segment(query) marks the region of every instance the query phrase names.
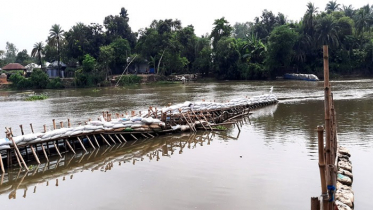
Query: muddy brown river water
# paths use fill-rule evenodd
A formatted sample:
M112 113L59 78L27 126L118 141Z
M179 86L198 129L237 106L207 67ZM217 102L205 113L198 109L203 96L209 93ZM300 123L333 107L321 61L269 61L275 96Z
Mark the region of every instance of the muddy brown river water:
M160 86L148 85L126 88L47 90L41 91L49 96L48 100L28 102L24 100L30 92L0 92L0 128L12 127L15 134L20 134L19 125L24 124L26 134L31 130L25 126L32 122L36 131L42 131L42 125L46 124L52 129L52 119L65 122L69 117L75 125L88 119L98 117L102 111L121 112L136 110L144 110L151 106L160 108L170 103L180 103L187 101L225 101L239 97L250 97L268 92L272 85L280 103L256 111L250 117L250 122L246 117L240 132L234 125L222 132L200 132L194 135L187 133L160 136L153 139L135 141L89 151L85 154L81 151L75 155L67 153L61 159L54 157L49 165L44 163L37 167L35 163L29 163L34 170L34 174L28 174L16 167L10 170L5 177L0 176L0 209L7 209L191 209L259 209L263 210L276 209L310 209L310 197L319 196L321 192L317 158L317 134L315 130L317 126L323 124L323 82L287 81L235 82L225 82L176 84ZM339 143L351 150L354 176L355 209L373 209L371 201L373 149L373 80L350 80L332 81L332 86L337 114Z

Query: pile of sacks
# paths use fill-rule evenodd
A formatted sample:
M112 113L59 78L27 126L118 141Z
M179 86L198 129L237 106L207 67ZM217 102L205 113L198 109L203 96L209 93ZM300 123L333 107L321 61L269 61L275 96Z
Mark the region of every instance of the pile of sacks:
M116 131L116 132L123 131L159 131L166 125L158 119L150 118L145 118L137 116L133 117L126 116L126 117L111 120L110 122L105 121L105 120L102 116L100 120L87 122L87 125L69 128L62 128L45 132L47 133L35 133L17 136L13 137L14 142L19 146L27 144L37 143L52 140L56 140L73 136L83 135L81 134L88 135L95 132ZM0 150L8 149L13 146L13 142L6 138L0 140Z
M167 112L171 112L171 114L178 114L180 108L181 112L187 112L192 110L195 111L208 111L220 109L228 109L233 108L239 106L258 105L264 103L272 103L277 102L277 97L273 94L266 94L264 95L256 96L249 99L245 98L241 98L230 100L230 101L226 103L206 102L197 102L193 103L189 101L187 101L181 104L178 104L163 108L161 111L164 113Z
M352 171L352 165L349 159L350 157L350 153L346 148L340 147L339 146L338 153L338 164L337 183L335 197L336 200L335 203L339 210L350 210L354 208L354 193L352 189L353 176Z

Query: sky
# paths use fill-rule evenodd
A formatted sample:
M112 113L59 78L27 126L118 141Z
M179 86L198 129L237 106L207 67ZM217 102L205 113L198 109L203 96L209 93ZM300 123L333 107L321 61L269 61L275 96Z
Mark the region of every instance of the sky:
M129 16L129 24L133 31L137 32L138 30L149 26L153 20L168 19L177 19L181 21L183 27L190 25L194 26L196 35L200 36L205 34L211 32L214 20L222 17L226 18L232 26L237 22L244 23L242 22L253 21L255 17L259 17L264 9L271 11L275 14L279 12L283 13L288 20L299 21L305 13L307 3L311 2L323 12L328 1L326 0L256 0L230 0L224 1L190 0L186 1L170 0L108 0L104 1L84 0L66 0L62 1L48 0L2 0L0 4L0 50L5 50L6 42L13 43L19 51L25 49L30 53L35 43L46 40L49 34L49 30L53 24L59 24L63 30L67 31L74 25L79 22L86 24L95 23L103 24L104 18L109 15L119 15L120 9L123 7L127 9ZM369 0L337 0L337 3L344 5L351 5L355 8L359 8L369 3Z

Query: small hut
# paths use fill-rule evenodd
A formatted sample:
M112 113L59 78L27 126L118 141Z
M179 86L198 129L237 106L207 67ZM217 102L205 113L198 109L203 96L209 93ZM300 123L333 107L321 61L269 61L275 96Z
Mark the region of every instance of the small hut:
M26 70L26 68L20 64L18 63L10 63L6 65L7 66L2 67L2 70L8 71L15 70Z
M10 77L10 75L16 72L21 71L22 75L25 75L26 68L22 65L18 63L10 63L6 65L7 66L2 67L2 71L6 71L5 72L8 78Z

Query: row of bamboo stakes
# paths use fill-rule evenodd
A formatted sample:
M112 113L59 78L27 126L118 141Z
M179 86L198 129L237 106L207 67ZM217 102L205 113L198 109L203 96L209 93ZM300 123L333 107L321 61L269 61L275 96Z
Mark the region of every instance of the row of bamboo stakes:
M208 135L204 134L197 139L195 134L190 135L183 145L181 141L180 142L167 144L167 141L165 146L166 147L162 146L162 156L168 156L169 150L171 151L171 156L173 153L173 147L180 147L179 155L183 151L184 147L194 141L194 149L199 142L202 147L205 140L209 146L212 139L209 132ZM101 171L105 171L110 170L114 167L113 163L119 161L117 165L121 166L121 160L124 163L129 162L130 160L121 155L120 157L112 157L108 159L110 160L105 160L103 164L98 164L98 166L91 169L92 172L101 168ZM32 173L26 171L22 177L21 175L22 169L19 170L16 180L21 179L18 183L11 191L9 195L9 199L16 199L16 193L17 191L24 181L26 177L29 177L29 175L34 176L38 172L39 164L36 169ZM141 157L141 160L142 162L145 156L151 160L155 157L158 162L160 158L159 151L159 146L155 148L154 147L154 151L149 152ZM64 177L70 175L70 179L73 179L73 174L64 174L60 176L54 177L53 176L50 180L46 180L46 186L49 186L49 183L55 180L55 186L59 187L59 180L63 175L62 180L63 182L67 179ZM61 165L64 167L69 166L71 159L75 157L75 153L68 161L65 156L65 163ZM44 168L40 171L44 174L48 166L48 170L51 165L50 165L49 163L44 165ZM28 187L24 187L24 193L22 197L26 198ZM135 165L135 162L139 160L134 156L132 156L132 164ZM55 169L59 167L60 161L62 159L58 159L55 164ZM79 164L87 153L85 153L80 157ZM88 155L88 160L93 154L97 155L97 151ZM1 186L3 183L3 175L0 184ZM33 193L36 193L36 187L35 185ZM190 144L187 148L191 149ZM122 146L118 147L122 149ZM168 147L169 144L170 149Z
M320 198L316 197L311 197L311 210L334 210L334 197L336 189L337 170L337 157L336 159L338 145L337 144L337 132L336 113L334 107L333 95L331 91L331 86L329 82L329 63L328 46L324 44L323 49L324 71L324 106L325 122L325 126L317 126L318 138L318 142L319 166L321 185L321 194ZM324 130L325 132L325 147L324 144Z

